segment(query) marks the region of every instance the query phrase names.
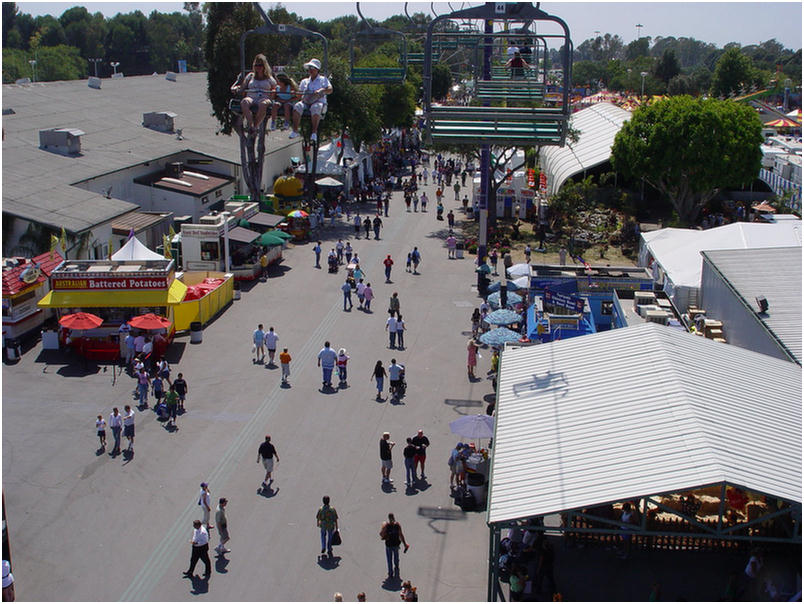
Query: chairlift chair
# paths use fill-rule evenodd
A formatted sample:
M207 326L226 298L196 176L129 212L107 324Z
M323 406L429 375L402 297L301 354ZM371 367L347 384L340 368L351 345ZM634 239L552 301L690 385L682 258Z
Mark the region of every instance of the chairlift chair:
M365 26L350 38L349 48L350 62L350 73L349 80L356 84L377 84L400 83L404 82L407 74L407 38L403 32L380 27L371 26L360 11L359 2L357 2L357 11ZM357 67L355 57L355 48L359 37L365 40L378 39L387 39L400 38L400 50L399 67Z

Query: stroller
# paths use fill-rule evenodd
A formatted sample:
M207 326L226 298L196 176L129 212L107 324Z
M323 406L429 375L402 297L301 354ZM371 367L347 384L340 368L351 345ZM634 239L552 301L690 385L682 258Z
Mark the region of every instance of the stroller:
M402 369L400 373L399 379L399 383L396 389L391 390L390 395L394 398L399 399L405 396L407 386L405 378L405 367L402 365L400 365Z
M338 265L337 256L328 256L328 273L338 273Z

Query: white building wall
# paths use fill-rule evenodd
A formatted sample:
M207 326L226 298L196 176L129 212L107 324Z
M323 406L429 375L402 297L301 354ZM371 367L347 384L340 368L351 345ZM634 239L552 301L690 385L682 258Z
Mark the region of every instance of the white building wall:
M704 259L702 271L701 300L701 307L707 311L707 317L721 321L723 325L724 337L729 344L784 360L790 360L755 314L754 309L747 308L718 273L714 271L710 263Z

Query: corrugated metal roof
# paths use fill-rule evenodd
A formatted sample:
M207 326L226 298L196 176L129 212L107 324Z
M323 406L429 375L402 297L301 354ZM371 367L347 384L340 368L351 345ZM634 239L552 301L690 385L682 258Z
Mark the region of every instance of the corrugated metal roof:
M611 155L611 148L614 138L621 128L624 122L630 119L631 113L612 104L604 102L596 104L572 114L569 125L580 132L579 140L575 143L568 143L563 147L543 147L540 153L541 164L548 177L548 194L555 194L566 180L579 173L608 161Z
M799 246L778 248L703 251L704 261L709 261L731 285L749 308L756 309L755 298L764 295L769 302L769 312L756 316L791 352L800 364L802 360L802 250Z
M488 522L496 523L724 481L791 500L801 502L801 368L792 363L648 323L537 346L505 349L501 361Z
M173 83L162 75L103 79L101 90L89 88L85 80L38 83L26 86L2 85L3 109L14 109L13 115L3 115L3 211L19 217L66 229L75 234L139 208L136 204L114 199L69 185L107 173L188 150L240 164L238 137L217 135L220 125L212 115L207 95L207 73L183 73ZM79 129L83 131L80 156L66 156L39 149L39 131L51 128ZM173 133L161 132L142 126L143 112L168 111L177 114L175 127L182 129L182 141ZM278 132L268 134L270 151L298 142L287 140L287 134Z

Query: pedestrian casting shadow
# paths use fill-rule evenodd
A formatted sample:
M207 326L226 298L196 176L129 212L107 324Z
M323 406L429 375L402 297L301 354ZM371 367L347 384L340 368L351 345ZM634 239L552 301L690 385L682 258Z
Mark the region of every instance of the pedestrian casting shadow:
M280 384L280 387L284 389L289 389L291 388L291 384L287 382L284 382Z
M325 570L332 570L336 569L339 565L341 558L340 556L324 555L318 555L317 562L320 567Z
M278 493L280 489L279 488L273 489L270 485L265 487L261 487L257 490L257 494L267 499L275 497Z
M485 378L482 378L478 376L473 376L475 377L470 377L469 380L470 383L475 383L483 380Z
M400 577L396 576L389 576L382 582L382 588L389 591L400 591L402 582Z
M338 391L339 390L331 386L322 386L322 388L319 388L319 392L323 394L331 395L333 394L337 394Z
M267 369L277 369L278 367L279 366L272 362L268 362L270 363L264 364L264 368Z
M100 456L103 455L106 450L106 447L104 446L100 446L96 451L96 456Z
M396 492L396 488L394 487L393 483L388 482L384 482L383 484L382 482L381 488L383 492L389 494L395 492Z
M127 449L122 451L122 456L124 460L123 466L124 465L126 465L132 461L133 461L134 457L134 451L132 450Z
M199 595L203 594L208 593L209 589L209 579L205 577L200 577L197 575L193 575L190 579L192 583L192 588L190 592L193 595Z
M418 515L433 520L446 520L450 521L459 520L466 520L467 513L460 509L456 509L437 507L420 506L417 511Z
M415 486L411 485L406 485L405 495L407 496L411 496L415 495L419 492L418 491Z
M385 399L381 397L375 397L374 401L378 403L382 403L386 402L387 399Z
M454 407L456 412L462 415L469 415L470 407L482 407L484 402L479 400L459 399L444 399L444 404L449 405ZM462 408L467 408L467 411L463 411ZM472 410L471 414L476 413Z
M489 403L496 402L496 395L495 393L491 393L484 396L483 399L484 402Z
M178 431L178 427L174 425L165 423L163 426L165 430L169 432L170 433L174 433ZM164 418L159 418L159 421L167 421L162 419Z
M395 397L391 397L390 400L390 404L395 406L400 405L405 405L404 401L403 401L399 398Z
M420 479L414 479L414 485L417 490L421 492L428 490L431 486L427 479L423 479L419 478Z
M215 572L222 574L227 574L228 572L227 567L230 561L225 558L225 554L218 554L215 561Z

